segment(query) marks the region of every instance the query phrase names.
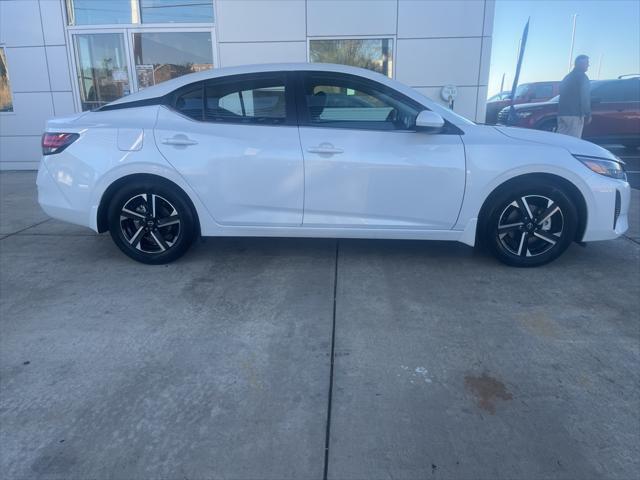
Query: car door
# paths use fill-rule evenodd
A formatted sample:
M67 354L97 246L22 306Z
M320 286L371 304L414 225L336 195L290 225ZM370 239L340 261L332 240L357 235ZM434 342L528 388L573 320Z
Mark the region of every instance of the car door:
M286 72L269 72L256 74L230 76L190 85L174 93L167 107L160 108L155 131L156 142L162 154L180 173L198 194L216 221L224 225L261 226L298 226L302 223L304 178L303 163L298 134L292 88Z
M463 198L465 182L465 157L462 142L456 127L450 126L448 130L438 134L414 131L415 117L424 107L385 85L353 75L311 71L299 73L297 102L300 126L299 130L305 165L305 202L303 226L408 228L425 229L451 229L455 223Z

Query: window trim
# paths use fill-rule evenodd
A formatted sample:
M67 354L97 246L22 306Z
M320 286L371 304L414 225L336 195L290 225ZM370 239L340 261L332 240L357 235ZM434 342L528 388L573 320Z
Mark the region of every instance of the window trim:
M392 40L392 63L391 76L385 75L389 78L395 78L396 74L397 42L397 36L387 34L385 35L346 35L342 36L338 35L330 36L307 36L306 62L312 65L316 62L311 62L311 41L318 40Z
M0 49L4 50L4 55L6 72L7 76L7 82L11 104L11 111L0 111L0 115L16 115L15 106L15 98L13 90L11 83L11 79L9 65L9 60L7 54L7 48L4 44L0 45Z
M370 79L347 73L315 70L300 70L295 72L296 78L295 87L296 85L296 101L299 127L348 130L373 131L384 133L418 133L422 131L416 128L406 129L389 129L371 128L353 121L353 125L327 124L314 123L310 121L308 109L306 103L304 88L305 76L312 75L332 77L341 76L339 77L354 78L361 83L370 84L371 88L376 88L401 102L406 103L420 111L430 109L426 106L391 87ZM461 135L465 132L445 119L445 127L437 134L454 135Z

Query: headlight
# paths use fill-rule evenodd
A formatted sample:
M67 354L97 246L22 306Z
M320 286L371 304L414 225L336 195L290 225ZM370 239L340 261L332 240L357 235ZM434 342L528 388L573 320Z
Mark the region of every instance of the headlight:
M596 173L613 178L627 181L626 171L625 173L622 163L614 160L578 155L573 156L581 162L591 170Z

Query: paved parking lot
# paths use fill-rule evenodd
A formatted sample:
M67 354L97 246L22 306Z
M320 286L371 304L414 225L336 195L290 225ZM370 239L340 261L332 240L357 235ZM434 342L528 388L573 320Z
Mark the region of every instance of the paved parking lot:
M561 259L545 267L531 270L512 269L463 245L434 242L262 239L206 239L178 262L167 266L146 266L129 261L106 236L47 219L35 202L34 173L1 173L0 182L0 468L6 479L157 479L321 479L438 479L638 478L640 467L640 278L639 192L634 190L633 227L626 238L571 248Z

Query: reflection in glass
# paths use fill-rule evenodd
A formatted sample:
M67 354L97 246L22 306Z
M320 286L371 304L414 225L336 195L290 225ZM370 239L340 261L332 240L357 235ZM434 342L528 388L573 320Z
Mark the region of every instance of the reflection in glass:
M139 90L173 78L187 74L213 68L213 56L211 34L207 32L162 32L160 33L137 33L133 34L134 46L134 56Z
M5 53L5 49L0 47L0 112L12 112L13 110L12 97L10 87L9 77Z
M153 23L213 23L213 0L66 0L69 25L93 25L126 24Z
M311 62L322 63L333 63L354 66L369 69L392 78L392 54L393 44L391 39L337 39L332 40L310 40L310 56Z
M101 24L105 25L114 24L132 24L139 23L139 7L138 0L108 0L104 1L96 0L67 0L67 12L70 25L90 25Z
M141 5L142 23L192 23L213 22L213 0L141 0Z
M77 59L80 91L82 110L94 109L129 94L130 90L128 71L125 59L123 34L101 33L99 34L82 34L74 35Z

